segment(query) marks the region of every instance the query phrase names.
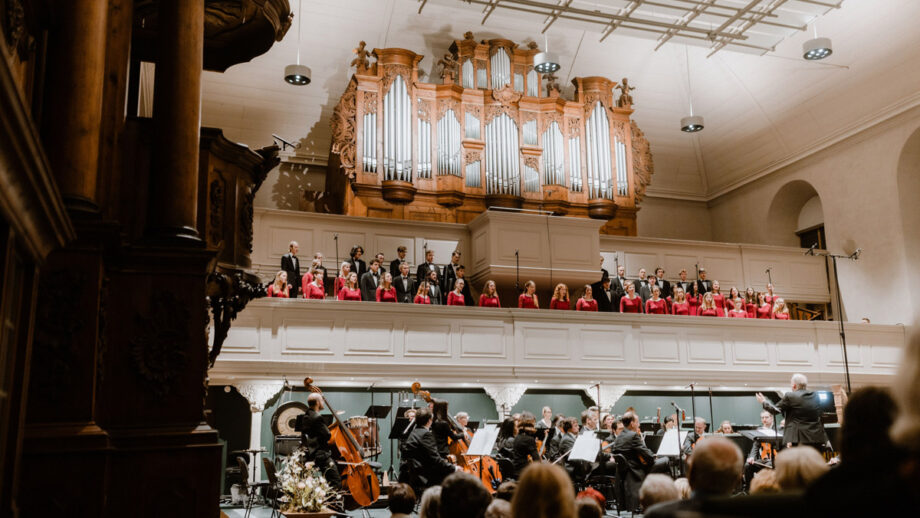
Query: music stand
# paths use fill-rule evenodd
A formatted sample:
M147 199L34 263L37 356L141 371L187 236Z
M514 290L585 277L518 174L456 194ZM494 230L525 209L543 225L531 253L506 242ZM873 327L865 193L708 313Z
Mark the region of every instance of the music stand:
M742 431L740 435L750 439L752 442L761 443L768 443L772 445L771 456L771 462L775 462L775 454L783 436L772 429L767 429L761 428L756 430Z
M478 430L480 423L479 421L468 421L467 426L470 430L470 431L474 433Z
M400 418L404 417L407 411L412 410L417 411L422 407L417 407L399 406L397 409L396 414L396 418Z
M370 418L381 419L385 418L389 415L391 408L389 405L370 405L364 414L365 416Z
M404 417L397 417L394 421L387 439L393 440L394 439L401 440L413 430L415 426L415 421Z
M569 460L583 460L592 463L596 461L598 452L599 452L601 443L599 438L594 434L585 433L578 436L574 445L568 457Z

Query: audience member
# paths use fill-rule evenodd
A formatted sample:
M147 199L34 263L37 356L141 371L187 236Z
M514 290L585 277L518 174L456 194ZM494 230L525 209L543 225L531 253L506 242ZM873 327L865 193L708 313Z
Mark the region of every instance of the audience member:
M419 507L419 518L440 518L440 508L441 486L434 486L424 490Z
M485 518L511 518L511 506L510 502L502 499L494 499L487 508L485 514Z
M685 477L679 477L674 482L680 499L685 500L690 498L691 491L688 479Z
M486 510L492 499L490 494L478 479L471 475L463 472L458 472L446 477L442 483L440 513L440 518L484 518Z
M409 518L415 508L416 500L416 495L412 488L407 484L403 483L398 483L390 487L388 494L388 508L393 518Z
M760 494L770 494L779 493L781 490L777 480L776 471L772 469L763 469L755 474L751 480L749 493L753 495Z
M679 494L673 480L668 475L660 474L649 474L642 484L639 493L639 502L642 509L645 510L654 505L659 503L671 501L679 499Z
M517 482L514 480L506 480L500 484L495 493L494 498L508 501L509 503L511 502L517 486Z
M574 496L574 489L567 473L557 465L545 463L535 463L525 469L520 479L512 501L512 517L517 518L574 518L575 511Z
M598 504L596 500L590 497L580 497L575 502L575 516L578 518L602 518L604 515L602 507Z
M813 448L806 446L797 446L781 450L775 457L777 483L783 491L798 490L804 490L814 481L821 477L829 468L820 453Z

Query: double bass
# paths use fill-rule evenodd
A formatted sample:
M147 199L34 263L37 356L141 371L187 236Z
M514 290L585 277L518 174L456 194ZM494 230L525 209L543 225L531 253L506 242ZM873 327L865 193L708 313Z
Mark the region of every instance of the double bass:
M366 507L377 501L380 495L379 480L363 456L363 450L349 430L342 422L333 408L325 397L320 388L314 385L312 378L308 377L304 381L305 388L322 396L325 405L333 415L334 421L330 427L331 436L328 444L335 446L341 456L341 463L345 466L341 473L343 484L349 491L353 500L361 507Z
M448 445L450 454L454 456L457 464L463 472L470 474L479 479L490 493L494 493L502 481L498 464L491 456L480 456L476 458L466 454L469 446L469 439L465 428L458 423L453 417L448 414L447 418L453 428L463 433L464 439L454 441L449 438ZM434 403L430 392L422 390L420 382L414 382L411 387L413 394L422 397L427 403Z

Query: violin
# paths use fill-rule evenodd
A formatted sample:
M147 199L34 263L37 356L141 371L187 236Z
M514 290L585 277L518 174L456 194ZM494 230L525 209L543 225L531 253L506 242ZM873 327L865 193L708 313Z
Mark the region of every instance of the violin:
M363 456L363 449L358 443L347 427L342 423L337 414L324 395L320 388L313 385L313 379L307 376L304 381L304 386L310 391L321 395L325 405L333 415L334 421L330 429L331 435L329 443L337 448L344 462L345 467L341 473L343 483L350 493L353 500L361 507L369 506L378 500L380 495L379 480Z

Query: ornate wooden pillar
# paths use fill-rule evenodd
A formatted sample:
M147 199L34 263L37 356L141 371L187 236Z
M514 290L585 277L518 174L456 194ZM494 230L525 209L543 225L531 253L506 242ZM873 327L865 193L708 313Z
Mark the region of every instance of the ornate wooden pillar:
M59 0L54 2L52 28L49 32L42 131L52 171L66 204L71 211L97 212L98 208L96 198L103 88L108 2L96 0Z
M158 54L154 91L154 139L150 180L150 194L148 205L147 234L158 237L180 237L197 239L196 221L201 91L201 74L203 63L204 21L205 3L200 1L174 0L161 0L159 4L157 44Z

